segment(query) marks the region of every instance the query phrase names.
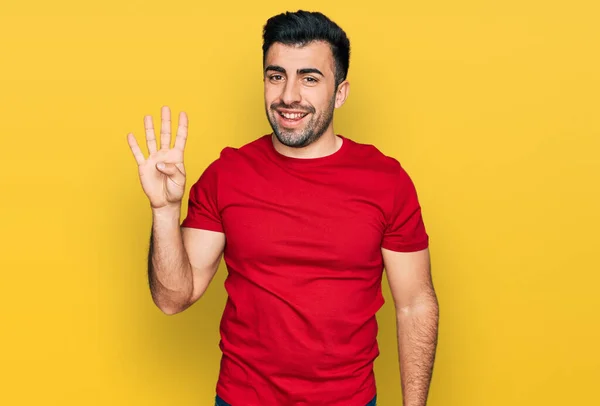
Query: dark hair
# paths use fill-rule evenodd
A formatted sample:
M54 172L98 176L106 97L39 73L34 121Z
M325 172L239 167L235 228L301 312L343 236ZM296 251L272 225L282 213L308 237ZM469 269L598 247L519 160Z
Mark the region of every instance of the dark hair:
M337 24L321 13L299 10L295 12L286 12L269 18L263 29L263 65L266 59L267 52L272 45L277 42L287 45L298 45L303 46L315 41L325 41L329 43L335 63L335 82L336 87L346 79L349 67L350 43L345 33Z

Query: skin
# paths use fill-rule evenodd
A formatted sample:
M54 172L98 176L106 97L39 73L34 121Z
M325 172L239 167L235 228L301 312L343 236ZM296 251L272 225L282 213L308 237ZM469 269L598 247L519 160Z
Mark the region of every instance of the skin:
M385 270L396 311L397 335L403 406L425 406L427 401L434 363L438 337L439 311L439 306L432 280L429 249L413 252L398 252L382 249Z
M184 311L203 295L218 269L225 244L225 234L217 232L180 227L181 206L186 184L186 176L183 158L188 132L188 119L185 113L180 113L175 143L171 148L171 115L168 107L164 106L161 111L160 148L154 129L151 115L144 118L148 156L145 157L132 133L126 137L137 164L141 184L150 204L153 220L148 261L148 275L152 297L158 308L166 314L171 315ZM273 144L277 151L286 156L298 158L315 158L330 155L340 148L343 140L335 135L333 127L333 110L343 105L349 93L349 84L346 80L335 87L335 65L329 46L322 42L314 42L302 47L274 44L265 57L264 86L265 111L274 131ZM403 406L425 406L432 374L437 342L439 308L431 277L429 249L404 253L382 249L384 265L396 309L398 349L403 399ZM300 122L283 121L279 111L309 113Z
M264 91L267 116L274 132L273 142L276 149L284 155L299 158L311 158L329 155L339 149L341 141L335 134L333 128L333 110L343 105L349 93L349 83L345 81L335 88L335 63L328 44L321 42L314 42L303 47L274 44L267 54L265 62ZM397 325L397 335L401 382L404 406L425 406L427 400L437 345L439 314L439 306L431 275L429 249L405 253L382 249L385 270L395 305ZM279 115L279 111L309 113L298 125L287 126Z
M335 108L340 108L348 97L350 85L346 79L336 87L334 59L329 44L317 40L302 47L274 43L265 56L264 71L264 97L266 114L274 133L273 142L277 151L284 155L299 158L315 158L332 154L340 148L342 140L335 135L333 127L333 113ZM298 123L288 123L281 117L280 112L309 114Z
M152 213L152 226L148 259L148 276L152 298L157 307L167 315L172 315L183 311L197 301L203 294L217 271L225 244L225 234L206 230L180 227L181 206L186 184L186 174L183 160L188 131L188 119L186 113L180 113L178 127L174 145L171 148L171 114L168 106L162 106L161 113L160 148L155 133L152 116L144 116L144 122L148 155L145 157L132 133L127 136L128 143L138 166L138 171L142 188L149 200Z

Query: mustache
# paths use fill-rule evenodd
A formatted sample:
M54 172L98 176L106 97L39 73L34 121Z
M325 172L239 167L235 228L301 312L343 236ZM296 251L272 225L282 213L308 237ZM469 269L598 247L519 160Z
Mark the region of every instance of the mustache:
M299 104L295 104L289 105L282 103L274 103L269 107L273 110L275 110L279 108L301 111L307 113L315 113L315 111L314 107L310 106L303 106Z

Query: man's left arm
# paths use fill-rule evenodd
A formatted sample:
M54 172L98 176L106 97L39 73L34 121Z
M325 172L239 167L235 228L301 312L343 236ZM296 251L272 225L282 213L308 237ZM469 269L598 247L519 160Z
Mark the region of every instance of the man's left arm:
M439 307L431 276L429 248L413 252L399 252L382 249L384 264L396 311L398 348L402 391L403 395L403 406L425 406L426 404L432 375L438 336Z

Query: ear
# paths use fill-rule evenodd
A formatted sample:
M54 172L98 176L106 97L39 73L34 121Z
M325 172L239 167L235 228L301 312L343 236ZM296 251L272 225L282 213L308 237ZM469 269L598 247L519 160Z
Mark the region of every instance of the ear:
M335 108L340 108L345 102L349 94L350 88L350 84L348 80L344 80L343 82L339 84L336 91L335 102Z

